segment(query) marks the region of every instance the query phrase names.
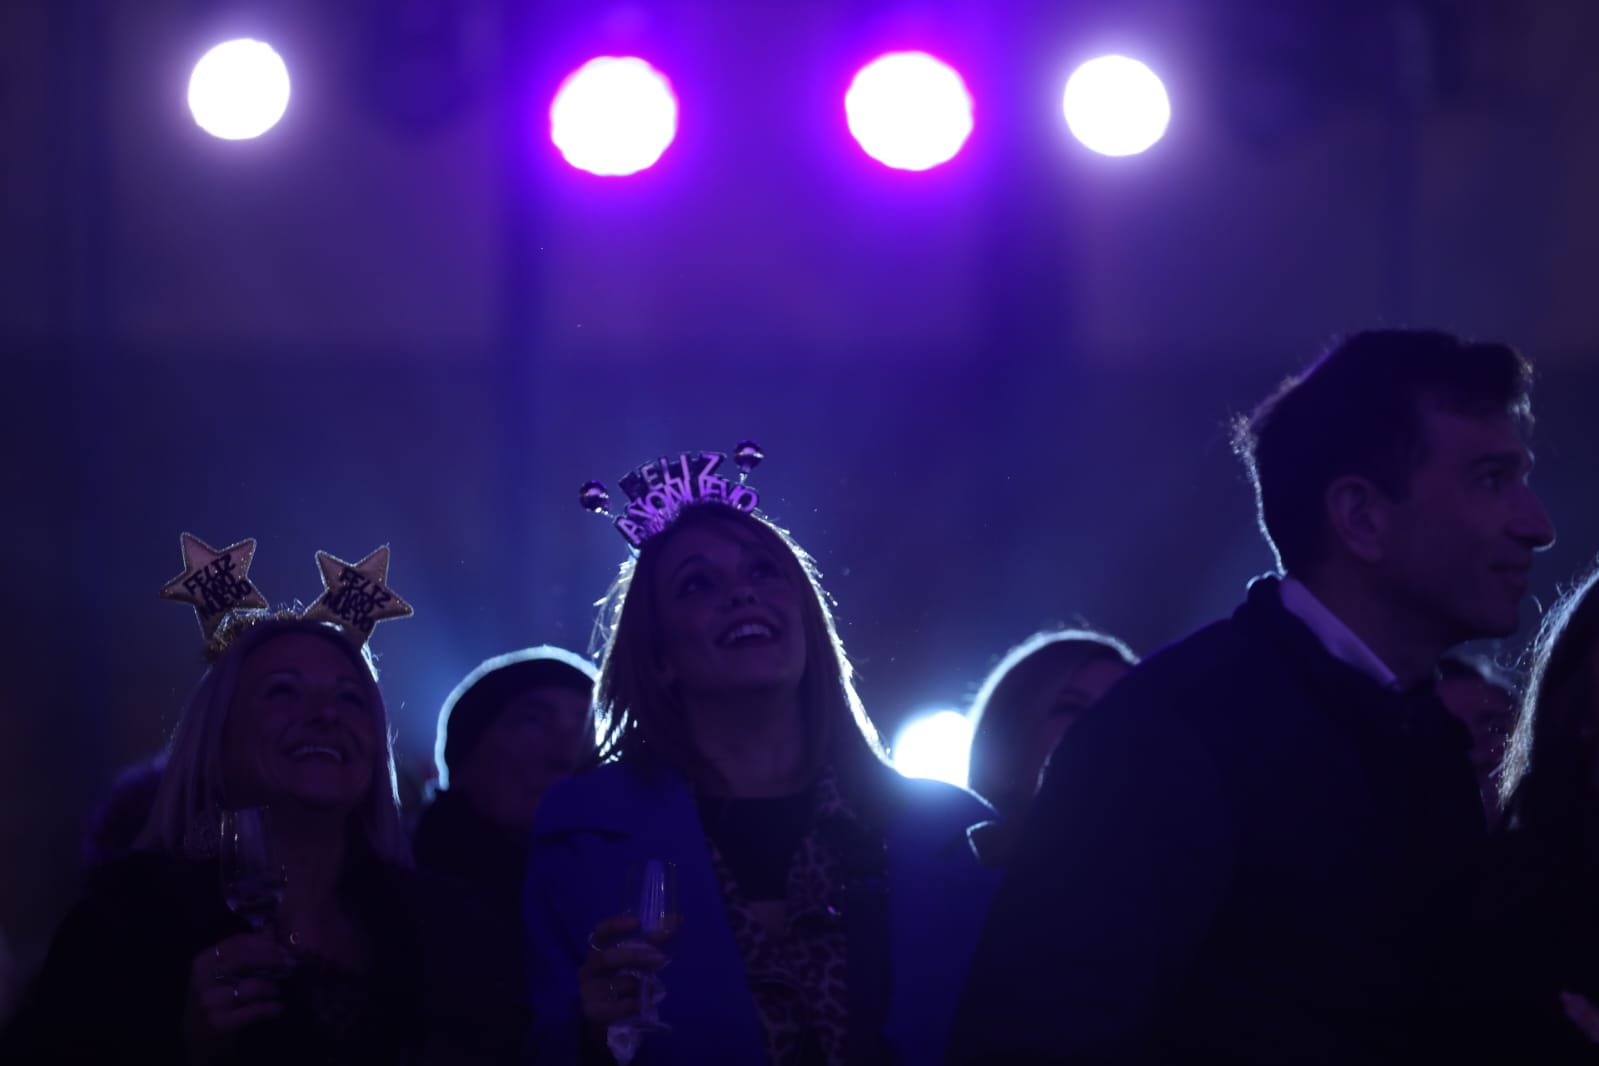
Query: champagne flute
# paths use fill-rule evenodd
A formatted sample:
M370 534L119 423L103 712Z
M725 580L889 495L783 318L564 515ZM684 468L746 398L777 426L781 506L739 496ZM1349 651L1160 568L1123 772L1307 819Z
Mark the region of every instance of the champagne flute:
M676 865L656 858L633 864L628 874L624 910L639 921L639 936L622 942L626 946L650 946L658 948L677 930L679 919ZM622 972L639 979L639 1015L616 1024L639 1031L663 1031L669 1028L659 1017L659 1003L664 995L659 976L641 971L630 970Z
M220 818L219 866L222 894L229 908L248 923L254 932L275 934L276 917L286 889L286 872L271 843L269 809L263 806L221 810ZM283 976L276 972L251 976Z

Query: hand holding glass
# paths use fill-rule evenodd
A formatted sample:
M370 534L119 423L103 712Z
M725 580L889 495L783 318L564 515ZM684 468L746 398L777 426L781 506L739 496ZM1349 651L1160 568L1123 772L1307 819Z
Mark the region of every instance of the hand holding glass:
M222 894L229 908L247 922L254 932L276 936L276 918L286 887L285 870L271 843L269 811L265 806L222 810L220 816L219 865ZM282 977L283 973L275 971L249 976Z
M680 922L675 865L656 858L634 864L629 873L623 910L639 921L638 937L621 942L625 946L651 946L659 949L675 933ZM638 1017L616 1023L642 1031L662 1031L670 1028L659 1019L659 1004L664 995L661 979L655 974L632 970L623 972L637 979L640 987Z

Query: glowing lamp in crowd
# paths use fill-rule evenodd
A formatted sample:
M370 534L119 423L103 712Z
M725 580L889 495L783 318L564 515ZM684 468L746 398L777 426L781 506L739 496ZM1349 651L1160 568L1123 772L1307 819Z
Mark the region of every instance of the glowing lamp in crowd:
M1085 146L1104 156L1125 156L1141 153L1159 141L1166 131L1171 115L1170 101L1160 78L1144 63L1122 56L1105 56L1085 62L1068 78L1063 99L1064 118L1075 137Z
M284 61L268 44L252 39L236 39L214 46L195 65L188 85L188 103L195 122L208 133L220 139L240 140L258 137L276 125L286 111L290 94L290 80Z
M925 170L953 159L973 131L973 101L960 75L950 66L923 52L898 52L879 57L858 71L845 96L846 119L851 133L868 155L892 168L915 171Z
M970 724L965 715L953 710L943 710L913 718L902 728L893 746L893 758L896 769L907 777L930 778L965 787L968 779L968 763L971 740Z
M550 110L551 139L568 163L579 169L599 175L622 176L639 172L655 164L675 138L679 105L668 79L644 60L633 57L602 57L590 60L567 77L558 89Z

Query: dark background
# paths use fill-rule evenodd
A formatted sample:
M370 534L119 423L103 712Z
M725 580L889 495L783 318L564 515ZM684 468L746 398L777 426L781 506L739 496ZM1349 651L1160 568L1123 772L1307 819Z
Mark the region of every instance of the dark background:
M261 541L253 576L273 602L313 599L317 548L353 560L391 543L391 583L418 611L375 635L406 774L425 772L440 700L480 658L542 640L586 648L596 600L625 554L620 537L576 505L577 487L664 453L760 440L769 457L753 478L766 506L822 563L872 714L889 737L908 713L962 704L995 656L1040 625L1086 619L1148 650L1227 610L1270 563L1224 425L1341 331L1373 324L1437 326L1518 344L1541 366L1538 484L1562 534L1534 576L1544 604L1599 544L1591 474L1599 237L1599 4L1340 0L1082 3L659 2L14 0L0 6L0 330L7 640L0 642L0 928L21 957L34 955L76 890L79 825L117 768L158 749L200 668L193 614L155 595L179 569L178 534ZM568 169L544 137L547 102L561 77L591 54L643 54L672 77L683 109L678 139L654 170L604 181ZM929 48L962 70L977 102L976 132L956 161L923 174L894 173L865 158L844 129L841 96L855 67L881 50ZM1058 114L1060 87L1077 61L1117 48L1142 57L1165 77L1175 111L1167 139L1139 158L1103 159L1074 144ZM294 92L285 121L259 141L218 142L195 128L183 100L188 71L206 46L240 32L271 40L289 64Z

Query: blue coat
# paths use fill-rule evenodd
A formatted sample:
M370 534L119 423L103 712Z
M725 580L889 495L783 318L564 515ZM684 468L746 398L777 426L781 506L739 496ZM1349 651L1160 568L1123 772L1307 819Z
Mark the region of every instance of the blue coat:
M651 781L623 766L610 765L555 785L542 801L534 827L523 905L530 955L534 1062L574 1063L582 1024L576 971L588 952L587 938L598 922L623 910L624 881L631 863L655 857L676 863L683 929L672 944L662 1014L672 1031L647 1035L637 1063L764 1064L766 1057L755 1005L724 905L693 795L680 778ZM978 864L966 842L964 830L992 813L971 793L934 781L899 779L892 785L894 804L885 827L891 988L884 1035L900 1066L941 1063L949 1022L998 873Z

